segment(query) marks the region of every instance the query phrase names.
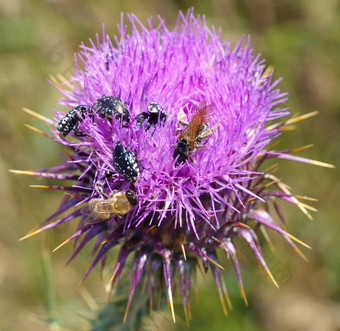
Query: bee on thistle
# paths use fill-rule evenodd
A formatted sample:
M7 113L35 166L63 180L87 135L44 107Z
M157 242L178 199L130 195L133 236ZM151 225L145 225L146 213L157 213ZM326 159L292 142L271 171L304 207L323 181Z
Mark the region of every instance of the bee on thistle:
M94 220L94 222L108 220L117 215L124 215L128 213L133 207L137 205L138 199L134 191L129 189L122 191L113 191L108 195L104 193L100 183L96 185L96 190L105 198L94 198L89 201L88 206L91 216Z
M40 228L29 233L25 238L67 222L74 223L75 234L64 242L74 240L75 249L67 263L71 261L85 245L92 245L91 239L96 238L89 268L85 273L83 281L99 261L104 265L114 266L108 285L108 291L118 284L123 271L129 269L131 274L125 320L137 288L144 283L151 309L165 293L174 321L175 319L173 286L178 287L187 322L190 318L190 300L193 274L200 265L211 272L225 313L230 302L221 270L223 266L218 253L223 252L233 263L243 300L247 303L240 267L237 241L240 237L248 244L262 268L275 285L279 285L270 271L262 254L259 235L268 240L271 232L277 233L305 259L298 245L308 246L290 234L285 223L277 223L275 213L284 221L280 205L282 199L295 205L311 219L308 209L273 172L276 168L265 165L268 159L284 159L331 167L327 164L291 155L299 149L279 149L275 141L276 136L284 133L286 127L316 113L289 118L286 106L287 94L278 89L278 80L273 79L273 70L266 71L264 61L254 54L250 46L250 40L241 40L233 46L190 9L186 14L180 13L174 28L167 28L163 19L159 17L159 23L143 26L135 15L128 15L131 33L122 19L118 26L119 35L114 37L114 44L107 35L88 46L82 45L79 56L81 63L67 84L55 84L64 95L59 104L72 108L73 103L93 104L93 112L104 120L95 121L85 106L78 106L65 115L57 112L57 118L64 118L58 123L30 111L34 115L44 120L52 128L52 135L43 134L67 149L66 159L50 169L17 172L61 180L60 185L42 186L66 192L54 214L42 222ZM77 140L60 139L61 134L64 138L73 130L76 137L83 134L78 127L80 123L90 133ZM146 113L138 111L145 108L144 100L166 100L167 113L155 102L149 103ZM87 215L81 212L82 201L98 221L87 223ZM119 247L117 258L113 262L109 253L115 247ZM181 110L185 110L188 122L183 121ZM110 176L103 177L103 170L111 171ZM157 129L150 135L149 129L157 124ZM113 119L119 120L124 125L114 125ZM108 56L107 49L120 56ZM106 195L97 182L104 184ZM73 183L65 187L65 180ZM131 116L136 122L129 124ZM113 215L120 216L112 222Z

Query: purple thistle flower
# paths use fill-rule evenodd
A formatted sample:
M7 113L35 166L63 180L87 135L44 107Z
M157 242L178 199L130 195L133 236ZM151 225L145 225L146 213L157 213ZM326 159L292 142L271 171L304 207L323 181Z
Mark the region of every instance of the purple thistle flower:
M114 36L113 41L103 33L103 42L99 38L88 47L83 44L76 60L76 71L69 81L52 82L64 96L59 103L73 110L68 113L56 111L53 121L34 113L51 126L53 135L44 135L65 147L69 151L62 162L54 168L21 173L74 182L68 186L47 186L67 192L58 209L41 223L39 230L30 233L24 238L80 217L75 234L61 245L74 239L76 248L67 262L67 265L92 238L96 238L91 265L84 275L83 281L98 262L105 264L108 251L118 245L120 249L108 288L118 282L127 260L133 255L128 308L143 277L149 286L149 300L152 307L159 280L165 285L173 317L173 289L177 282L187 320L189 314L192 273L199 263L206 270L211 269L224 310L224 294L230 304L216 252L222 249L233 262L243 299L247 303L242 281L235 239L241 237L247 242L265 271L276 284L261 253L257 229L268 229L278 233L298 252L303 256L294 242L302 243L287 232L285 223L277 201L281 199L297 205L309 218L308 210L272 172L273 168L262 168L262 163L270 158L282 158L328 166L317 162L290 155L294 150L273 151L269 144L288 125L313 114L282 120L289 113L282 103L287 100L287 93L282 93L276 87L280 80L272 81L272 69L266 70L264 60L254 55L249 41L240 40L233 49L229 42L221 39L214 27L207 27L204 17L194 16L192 9L185 15L180 13L174 30L168 30L162 18L158 17L156 28L151 17L146 28L134 15L127 15L132 30L130 35L122 18L119 28L120 36ZM271 213L273 207L283 224L276 223ZM135 195L133 204L127 193Z

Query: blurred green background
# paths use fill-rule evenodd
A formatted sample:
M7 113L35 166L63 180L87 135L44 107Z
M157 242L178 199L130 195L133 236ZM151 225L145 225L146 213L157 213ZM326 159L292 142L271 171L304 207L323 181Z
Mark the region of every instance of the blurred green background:
M312 204L319 210L311 223L297 208L287 205L283 207L291 232L312 246L312 250L303 250L310 260L307 264L279 238L273 236L276 249L275 255L268 251L267 258L275 276L281 278L281 289L277 290L252 261L242 260L242 267L249 307L244 307L229 260L226 264L225 278L234 308L227 318L223 314L211 275L198 280L198 296L193 292L191 330L340 330L340 226L339 217L340 175L339 171L340 93L340 6L337 0L279 0L214 0L210 1L154 0L97 1L55 0L46 1L0 0L0 132L1 146L0 169L1 226L0 237L0 330L90 330L88 321L105 302L104 283L99 281L99 270L94 270L79 292L72 293L86 268L89 251L85 249L60 277L58 274L70 253L71 244L52 254L51 250L71 234L75 224L69 224L22 242L17 240L52 212L61 198L62 193L29 188L28 184L46 184L45 180L8 173L8 169L31 169L53 166L61 160L62 149L24 127L24 122L48 131L43 124L22 111L25 106L49 117L53 115L53 108L62 109L58 104L59 92L46 81L50 74L69 77L73 70L74 54L82 40L88 44L88 39L101 32L103 21L110 36L117 32L116 25L122 12L134 12L145 24L147 16L160 14L171 28L175 22L178 11L194 6L197 14L206 14L208 24L222 29L222 37L234 43L244 34L252 36L252 48L275 67L275 78L285 77L279 87L290 94L288 105L293 113L319 110L320 114L299 124L298 130L285 133L281 147L286 148L314 143L315 147L299 153L299 155L334 164L338 167L333 170L282 160L278 175L298 194L316 197L319 201ZM175 326L159 313L145 330L182 330L186 328L181 322ZM176 312L182 314L181 305L176 305Z

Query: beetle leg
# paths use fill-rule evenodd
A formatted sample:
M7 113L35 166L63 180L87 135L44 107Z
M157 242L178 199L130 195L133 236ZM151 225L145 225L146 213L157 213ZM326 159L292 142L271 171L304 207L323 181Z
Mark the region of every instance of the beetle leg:
M84 136L88 135L87 134L83 132L79 131L79 123L77 123L73 128L73 129L75 136L79 137Z

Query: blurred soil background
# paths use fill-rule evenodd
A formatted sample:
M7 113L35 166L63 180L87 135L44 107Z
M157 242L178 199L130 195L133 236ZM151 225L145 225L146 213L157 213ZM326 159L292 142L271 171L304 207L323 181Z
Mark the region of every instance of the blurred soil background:
M271 236L276 248L274 254L269 250L265 252L270 267L282 288L277 290L248 255L241 261L249 308L245 306L240 296L235 276L230 261L225 261L225 276L233 307L228 317L224 316L211 275L198 279L199 294L192 293L192 330L340 330L340 203L339 161L340 157L340 3L335 0L279 0L214 0L210 1L154 0L97 1L63 0L38 1L28 0L0 0L0 204L0 331L90 330L89 320L105 302L104 283L100 281L98 268L91 274L80 291L72 293L87 267L88 248L62 274L58 275L71 251L71 244L52 254L51 250L68 237L76 225L72 223L21 242L17 240L54 211L63 193L30 188L29 184L49 184L46 180L8 173L8 169L33 169L53 166L61 160L62 148L24 127L24 122L48 132L48 127L22 111L23 106L49 117L53 116L53 109L63 110L58 104L59 92L47 82L47 76L60 74L70 77L74 69L74 53L82 41L89 45L89 39L102 32L102 22L111 36L117 32L116 26L122 12L134 12L145 24L147 16L160 14L170 27L174 25L178 11L194 6L196 14L205 14L208 24L222 29L222 37L235 44L243 34L252 36L252 48L275 67L275 78L284 77L279 89L290 92L288 105L293 113L305 113L319 109L319 115L300 123L297 130L285 133L280 146L284 148L301 146L313 143L315 147L298 153L302 156L335 164L337 169L328 169L281 160L278 174L297 194L315 197L319 202L311 202L318 210L312 223L297 209L287 204L282 207L291 232L312 247L312 251L303 249L310 262L305 262L278 236ZM181 322L174 326L160 313L146 323L145 330L183 330L187 327ZM175 309L181 317L182 309L179 303Z

